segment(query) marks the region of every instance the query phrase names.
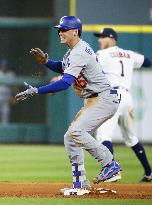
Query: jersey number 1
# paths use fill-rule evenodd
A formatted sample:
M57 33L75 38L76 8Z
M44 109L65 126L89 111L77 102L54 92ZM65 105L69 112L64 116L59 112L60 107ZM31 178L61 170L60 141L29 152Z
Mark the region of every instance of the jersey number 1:
M121 76L124 77L124 68L123 63L120 59L121 69Z

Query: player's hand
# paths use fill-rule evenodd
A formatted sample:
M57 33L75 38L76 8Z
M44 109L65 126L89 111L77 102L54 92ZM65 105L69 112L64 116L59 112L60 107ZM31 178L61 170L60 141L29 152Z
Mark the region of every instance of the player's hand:
M25 82L24 83L24 84L27 88L28 86L28 89L22 92L18 93L15 97L17 101L23 101L30 98L35 95L38 94L38 89L35 87L33 87Z
M46 64L48 60L48 54L43 52L41 49L37 48L33 48L30 50L30 54L41 64Z

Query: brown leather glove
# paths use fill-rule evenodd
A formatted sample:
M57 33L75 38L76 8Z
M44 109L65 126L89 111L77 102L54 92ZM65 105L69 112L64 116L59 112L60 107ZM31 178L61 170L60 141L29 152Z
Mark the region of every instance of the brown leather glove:
M30 50L30 54L41 64L46 64L48 60L48 54L43 52L41 49L37 48L33 48Z

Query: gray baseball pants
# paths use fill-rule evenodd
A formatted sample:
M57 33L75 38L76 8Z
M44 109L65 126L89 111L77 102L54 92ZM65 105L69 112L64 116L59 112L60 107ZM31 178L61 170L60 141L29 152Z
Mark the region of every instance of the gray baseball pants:
M104 166L111 162L113 158L113 156L109 150L108 148L96 141L92 135L96 130L103 123L114 115L117 110L119 104L117 96L117 94L110 94L110 89L99 94L98 97L89 98L85 100L84 105L75 117L64 137L64 141L65 147L69 157L71 163L76 163L80 165L84 164L84 157L83 148L89 152L94 158L100 162L102 166Z

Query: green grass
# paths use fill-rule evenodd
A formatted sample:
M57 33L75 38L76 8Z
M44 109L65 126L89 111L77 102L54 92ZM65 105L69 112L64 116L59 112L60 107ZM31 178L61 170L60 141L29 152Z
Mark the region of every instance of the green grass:
M152 204L152 200L120 200L112 199L114 200L108 199L69 199L57 199L35 198L3 198L1 199L0 200L0 204L5 205L42 205L51 205L49 204L58 205L101 205L99 204L104 205L150 205Z
M19 182L71 182L71 167L68 160L65 150L63 146L35 145L0 145L0 181ZM87 204L87 205L102 204L106 205L125 204L129 205L132 204L136 205L137 204L148 205L152 204L152 200L120 200L112 199L114 200L106 199L65 199L31 198L0 198L0 204L20 205L33 204L40 205L38 204L44 205L51 204L56 205L60 204L64 205ZM143 174L143 170L139 162L136 158L134 154L131 149L121 146L115 146L115 157L121 165L123 169L122 175L123 175L122 181L119 183L137 183ZM85 153L85 159L88 177L91 180L99 171L99 164L87 153ZM151 146L145 147L150 162L152 162L152 157Z
M0 181L23 182L71 182L71 167L66 154L65 150L63 146L49 146L41 145L43 146L37 145L38 146L30 145L0 145ZM122 174L123 176L121 183L135 183L139 181L143 174L143 170L139 162L136 158L134 154L131 149L121 146L116 146L115 151L115 157L121 165L123 170ZM87 153L85 153L85 158L87 173L90 180L99 172L99 164ZM150 162L152 162L152 157L151 146L145 148Z

